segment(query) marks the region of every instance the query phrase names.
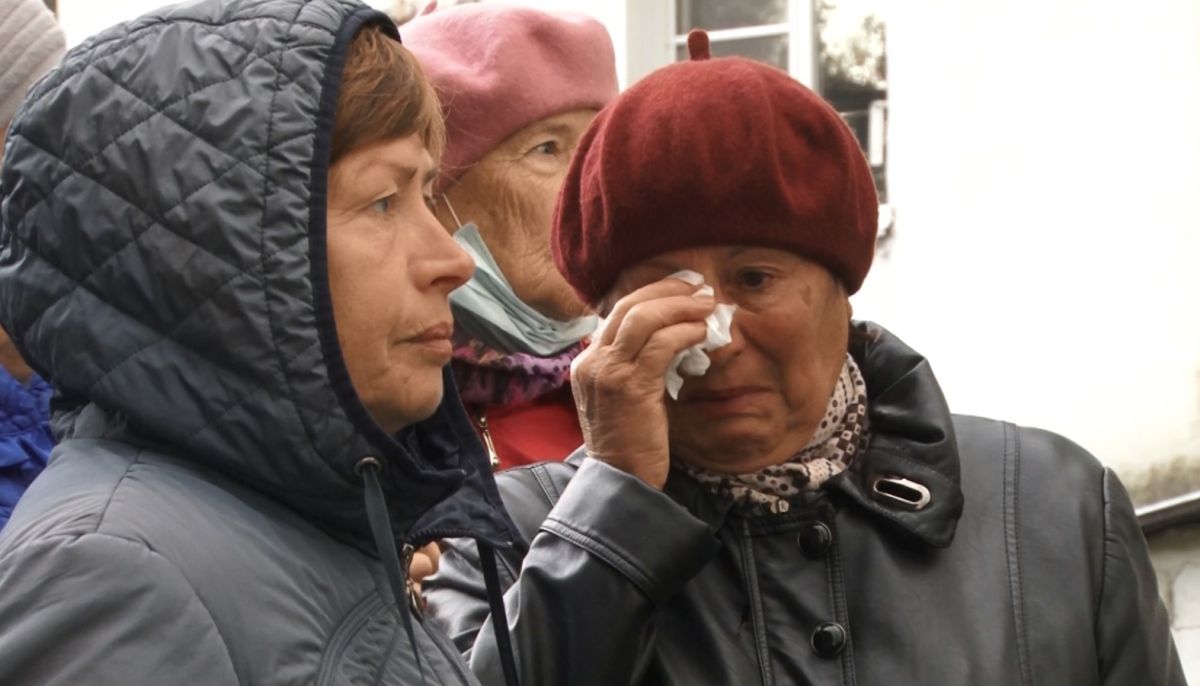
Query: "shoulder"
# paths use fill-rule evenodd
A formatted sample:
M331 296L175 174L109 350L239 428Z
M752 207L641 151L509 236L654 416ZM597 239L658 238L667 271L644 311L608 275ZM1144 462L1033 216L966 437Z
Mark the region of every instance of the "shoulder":
M955 416L955 428L959 444L963 494L967 503L960 526L968 535L989 536L1000 526L1018 544L1024 574L1030 579L1038 579L1052 587L1055 574L1074 574L1079 579L1090 578L1092 589L1098 584L1104 538L1112 515L1113 491L1123 492L1115 475L1082 446L1054 432L981 418ZM1118 514L1130 526L1137 528L1132 508L1125 508Z
M230 650L207 603L180 568L142 542L94 532L49 532L0 553L0 673L12 676L14 685L45 683L89 683L104 684L157 682L168 664L172 675L192 683L230 684L238 682Z
M1053 432L980 417L954 415L954 424L965 486L969 478L977 474L981 476L989 474L1001 479L1006 474L1017 483L1031 487L1060 488L1066 486L1089 489L1099 498L1106 468L1091 453L1070 439ZM1067 494L1058 493L1059 500Z
M145 677L152 668L146 661L174 654L181 674L221 675L214 683L234 682L228 649L209 607L182 565L155 545L162 537L153 533L171 513L147 508L136 491L154 487L153 470L138 470L142 453L131 446L104 440L68 440L45 472L29 489L0 537L0 635L22 635L24 641L0 652L0 673L27 675L27 683L60 682L118 683L123 678ZM194 659L162 642L151 648L141 627L158 626L156 633L169 643L190 646ZM48 598L56 599L49 605L40 604Z
M266 669L270 664L249 658L241 646L253 645L272 650L294 650L297 645L319 646L333 626L359 601L376 593L368 557L333 538L296 512L261 493L195 465L180 455L141 449L118 441L67 440L0 536L0 636L6 629L5 617L18 624L29 621L20 603L7 603L8 598L43 598L47 592L38 580L52 577L63 584L55 594L80 598L78 604L62 608L63 622L75 622L103 597L119 597L127 607L145 609L124 614L118 605L105 609L116 621L147 628L156 621L175 637L201 636L227 664L226 645L237 660L250 659L242 668ZM315 596L303 590L331 586L330 592ZM302 656L307 660L319 660L317 650ZM199 679L189 683L228 683ZM247 622L245 617L256 617L264 621ZM285 613L290 623L278 624Z
M53 460L25 492L0 538L0 557L5 556L11 549L45 537L62 536L76 536L97 531L117 491L121 489L127 475L138 460L138 450L106 440L71 440L60 445Z
M98 534L144 546L180 567L197 583L223 578L241 568L261 576L263 570L248 569L271 555L287 556L280 548L285 542L312 553L344 558L356 557L332 551L345 548L297 513L263 494L172 453L145 449L124 442L101 439L71 439L60 444L49 466L27 491L0 537L0 558L12 550L46 538Z
M1070 439L1053 432L979 417L954 416L954 424L959 450L963 493L967 499L992 503L998 507L1003 502L1029 520L1045 518L1066 523L1073 521L1081 526L1099 523L1105 500L1106 480L1116 479L1091 453Z

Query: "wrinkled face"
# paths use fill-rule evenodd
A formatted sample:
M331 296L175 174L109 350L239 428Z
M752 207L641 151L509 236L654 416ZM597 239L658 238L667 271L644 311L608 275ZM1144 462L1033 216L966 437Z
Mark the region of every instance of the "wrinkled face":
M339 342L352 384L366 408L381 427L390 433L433 414L442 399L442 367L450 361L452 323L448 300L449 292L469 280L474 268L471 258L447 235L429 208L429 195L436 168L418 135L383 141L349 152L331 167L328 203L328 264L331 296Z
M546 316L564 320L585 314L587 310L554 267L549 246L549 236L556 200L573 153L581 136L596 114L596 110L588 109L559 114L539 121L510 136L468 171L446 194L458 217L463 223L475 221L489 249L519 298ZM438 203L439 218L451 232L458 228L444 203Z
M847 352L850 310L845 291L825 268L789 252L753 246L719 246L680 250L663 254L624 271L609 297L610 302L635 289L683 269L697 270L714 289L717 301L736 304L729 345L709 353L712 364L706 376L686 378L677 401L666 399L672 456L714 472L746 473L785 461L805 446L822 418Z

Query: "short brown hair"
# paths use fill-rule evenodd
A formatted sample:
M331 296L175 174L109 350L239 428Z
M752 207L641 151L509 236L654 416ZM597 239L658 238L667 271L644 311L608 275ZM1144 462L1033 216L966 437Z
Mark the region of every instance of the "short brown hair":
M434 89L412 53L377 27L367 27L359 32L351 41L343 73L334 123L330 164L334 163L351 151L384 140L418 134L434 159L440 159L445 140L445 128L439 103Z

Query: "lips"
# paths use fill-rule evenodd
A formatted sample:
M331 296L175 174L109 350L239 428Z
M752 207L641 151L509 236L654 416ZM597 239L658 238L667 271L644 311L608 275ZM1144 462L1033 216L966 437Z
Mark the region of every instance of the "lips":
M696 389L684 394L683 401L689 403L723 403L737 400L767 391L763 387L744 386L721 389Z
M423 330L416 335L405 340L406 343L428 352L433 355L437 364L442 365L449 361L453 354L453 346L451 338L453 330L452 324L446 323L439 323Z
M423 343L438 342L444 340L448 341L451 337L453 332L453 328L452 324L446 323L439 323L424 330L417 335L408 340L418 343Z

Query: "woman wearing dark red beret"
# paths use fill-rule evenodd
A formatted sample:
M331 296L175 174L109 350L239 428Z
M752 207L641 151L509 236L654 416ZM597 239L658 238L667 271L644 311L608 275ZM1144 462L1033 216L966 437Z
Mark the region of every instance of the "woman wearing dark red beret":
M708 59L706 36L692 36L692 61L664 68L635 85L603 110L581 142L560 198L554 234L557 265L580 295L607 316L602 331L574 364L572 377L586 443L568 462L523 468L499 475L500 489L528 544L503 560L509 633L527 684L841 684L1125 686L1185 683L1148 556L1126 492L1113 474L1078 446L1049 432L950 413L928 361L878 325L852 322L848 296L859 288L872 261L878 211L872 177L852 134L826 102L778 70L739 58ZM477 557L471 545L452 540L427 593L434 619L444 623L481 677L498 673L499 652ZM695 345L720 345L718 314L733 312L727 343L710 351L674 395L663 388L680 355ZM673 276L683 269L698 273L711 291Z

